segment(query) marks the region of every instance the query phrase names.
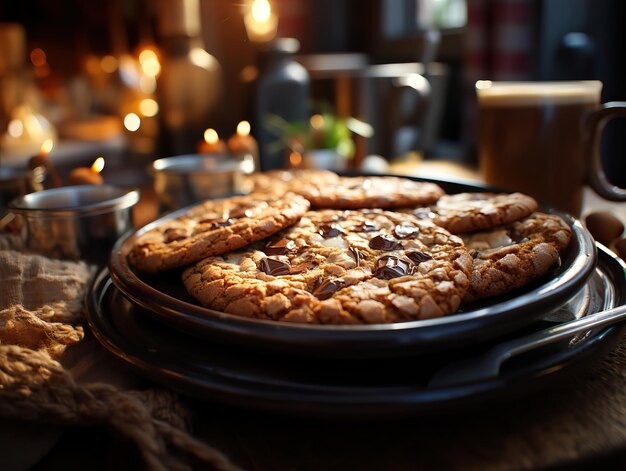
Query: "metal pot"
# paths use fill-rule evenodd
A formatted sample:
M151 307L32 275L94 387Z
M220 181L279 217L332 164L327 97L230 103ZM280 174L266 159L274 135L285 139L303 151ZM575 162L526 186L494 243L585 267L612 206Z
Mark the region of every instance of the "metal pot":
M153 162L150 171L154 178L154 190L159 200L161 212L181 208L206 199L221 197L244 193L242 163L241 159L224 155L198 154L183 155L159 159Z
M21 231L24 247L31 251L56 258L69 259L80 259L100 264L106 263L112 246L121 235L133 227L132 208L139 200L139 191L106 185L85 185L58 188L31 193L13 200L9 204L9 209L23 221Z

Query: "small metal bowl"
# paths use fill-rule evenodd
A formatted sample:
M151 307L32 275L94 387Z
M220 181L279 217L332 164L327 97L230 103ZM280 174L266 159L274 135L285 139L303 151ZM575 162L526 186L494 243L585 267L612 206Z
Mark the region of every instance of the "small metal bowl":
M160 212L178 209L206 199L216 198L245 193L244 188L244 176L241 160L231 156L215 154L190 154L159 159L153 162L150 171L154 178L154 189L160 204Z
M118 238L133 227L132 208L139 200L139 192L107 185L85 185L58 188L31 193L13 200L9 204L9 209L24 221L21 233L25 249L55 258L76 260L80 259L99 264L106 263L113 245Z

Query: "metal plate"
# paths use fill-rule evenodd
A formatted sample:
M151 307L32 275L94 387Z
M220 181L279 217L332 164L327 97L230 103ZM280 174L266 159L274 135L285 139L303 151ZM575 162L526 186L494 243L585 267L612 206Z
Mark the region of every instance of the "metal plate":
M400 323L350 326L320 325L308 325L243 318L206 308L198 304L186 291L181 280L181 270L175 270L152 276L136 272L128 263L127 256L136 239L146 232L162 223L183 213L185 209L170 214L134 232L127 234L118 241L112 252L109 265L113 282L127 297L163 322L207 341L258 349L262 351L289 352L293 355L344 358L373 358L422 354L462 347L514 331L538 319L548 310L560 305L578 292L593 270L596 262L596 249L592 238L580 222L565 214L543 208L548 212L553 212L562 216L572 228L573 237L558 266L540 280L514 293L468 307L465 311L441 318ZM442 186L446 192L485 191L483 187L457 183L429 180Z
M562 342L516 358L505 365L497 377L457 386L439 387L427 386L433 374L450 362L467 355L474 355L491 346L492 342L508 340L559 323L624 304L626 300L626 276L623 263L603 248L599 248L599 263L589 280L570 301L549 312L544 312L542 319L515 333L470 348L433 355L361 360L302 358L287 354L261 353L238 347L224 347L175 330L158 321L155 315L127 299L112 283L107 269L99 273L90 289L87 301L87 320L97 339L110 351L131 365L141 374L185 394L208 400L267 411L313 416L386 416L431 413L529 392L570 371L574 371L586 361L608 352L622 336L623 327L616 326L594 331L570 341Z

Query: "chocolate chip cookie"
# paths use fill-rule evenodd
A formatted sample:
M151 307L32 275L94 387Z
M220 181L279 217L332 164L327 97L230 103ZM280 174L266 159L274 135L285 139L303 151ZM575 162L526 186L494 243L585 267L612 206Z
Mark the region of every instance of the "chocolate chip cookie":
M302 197L293 193L287 193L281 198L268 200L267 196L259 195L251 195L215 200L210 200L193 207L180 216L170 219L140 235L129 253L129 261L135 268L148 273L155 273L186 265L208 256L215 255L239 248L273 234L296 222L309 208L309 202Z
M338 175L332 171L321 169L291 169L289 170L274 170L260 173L256 173L246 177L246 187L257 193L264 193L274 195L281 195L289 191L299 192L302 187L311 183L322 186L328 186L336 184L340 179Z
M568 246L572 233L571 228L557 215L535 213L520 221L483 232L467 233L462 237L474 260L470 287L462 302L468 303L504 294L519 288L544 275L559 261L559 254Z
M206 258L183 272L183 281L189 293L206 307L233 314L252 318L303 323L339 324L388 323L438 317L453 313L457 310L469 284L468 277L472 268L472 261L461 239L429 221L420 220L410 215L374 209L357 211L324 210L307 212L297 224L265 240L238 251Z
M355 209L370 208L380 208L384 209L433 204L444 194L444 190L434 183L420 182L401 177L383 176L376 177L341 177L335 182L311 182L293 190L302 195L310 201L313 208Z
M461 193L452 195L444 195L431 208L419 208L411 212L420 217L430 217L437 224L447 229L454 234L458 234L505 225L521 219L528 216L538 209L538 203L531 197L521 193Z

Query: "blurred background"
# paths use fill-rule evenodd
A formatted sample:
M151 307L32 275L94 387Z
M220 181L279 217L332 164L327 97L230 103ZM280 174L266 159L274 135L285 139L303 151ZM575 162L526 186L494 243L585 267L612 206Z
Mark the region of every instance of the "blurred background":
M221 151L243 121L251 125L242 132L258 141L261 169L298 166L307 151L329 149L341 156L344 168L361 168L364 162L454 160L470 167L476 165L474 134L475 110L474 82L479 79L527 80L599 79L604 82L603 101L626 100L626 74L621 52L625 46L626 3L618 0L271 0L26 0L0 3L0 166L23 165L49 141L54 143L50 156L62 173L104 155L107 164L102 173L120 183L143 177L146 163L160 157L198 152ZM623 120L615 120L604 135L606 173L613 182L625 187ZM312 166L338 167L336 160L330 166L319 157Z

